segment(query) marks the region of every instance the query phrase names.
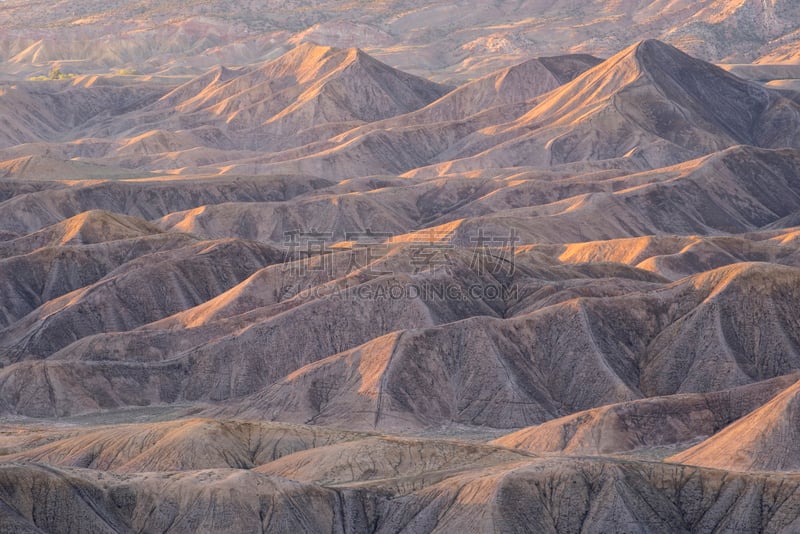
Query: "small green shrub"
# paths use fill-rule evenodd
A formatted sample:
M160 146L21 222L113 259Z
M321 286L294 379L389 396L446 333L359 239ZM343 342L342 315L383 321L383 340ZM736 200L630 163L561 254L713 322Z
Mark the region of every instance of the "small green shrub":
M30 80L35 81L60 80L73 78L77 75L73 73L63 73L59 67L55 67L51 69L49 74L45 76L37 76L29 78Z

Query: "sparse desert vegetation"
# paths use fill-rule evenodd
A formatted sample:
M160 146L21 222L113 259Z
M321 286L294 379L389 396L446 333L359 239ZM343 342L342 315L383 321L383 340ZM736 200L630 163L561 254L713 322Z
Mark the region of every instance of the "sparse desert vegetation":
M29 79L32 81L46 81L61 80L70 79L76 77L77 75L73 73L66 73L62 72L60 68L54 66L47 75L34 76Z

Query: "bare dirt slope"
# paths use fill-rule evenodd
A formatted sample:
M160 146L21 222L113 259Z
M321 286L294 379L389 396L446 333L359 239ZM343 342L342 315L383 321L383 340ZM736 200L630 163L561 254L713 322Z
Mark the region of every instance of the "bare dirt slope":
M84 2L72 5L29 4L20 0L5 1L0 23L7 29L0 43L5 72L46 75L52 66L60 66L64 72L91 73L159 73L181 75L221 63L239 65L274 56L300 42L314 42L328 46L366 48L391 65L418 73L434 73L442 79L475 77L532 56L579 52L609 57L635 41L647 37L660 38L709 60L745 63L760 59L765 63L794 62L797 37L797 5L790 0L763 2L756 0L719 0L652 2L640 0L575 2L530 0L494 3L393 0L374 5L362 2L304 1L295 2L239 3L222 0L185 2L175 6L165 6L152 0L133 2Z
M231 13L222 2L183 2L186 18L149 2L57 4L33 24L19 1L3 2L0 71L9 79L0 92L0 532L794 532L800 528L800 471L796 432L800 334L800 96L763 78L793 69L762 64L723 69L689 54L742 61L789 54L797 13L791 2L700 2L522 2L473 5L401 2L298 5L244 3ZM27 75L58 64L52 80L22 80ZM627 37L644 33L684 45ZM142 64L141 74L110 70ZM747 46L730 35L747 31ZM69 68L95 74L62 76ZM397 68L404 57L414 74Z

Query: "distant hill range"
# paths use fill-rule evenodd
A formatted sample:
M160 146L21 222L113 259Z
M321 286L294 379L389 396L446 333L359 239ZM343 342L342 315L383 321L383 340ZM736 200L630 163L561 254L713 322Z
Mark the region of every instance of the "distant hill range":
M185 75L200 72L217 64L244 65L271 59L304 41L341 48L360 47L391 66L443 82L462 82L532 57L584 52L607 58L640 39L658 38L707 61L730 63L797 63L798 22L800 9L794 0L715 0L655 2L640 0L605 1L539 0L506 1L490 3L396 0L377 3L357 1L235 2L228 0L192 1L166 6L153 0L46 4L13 0L4 2L0 15L0 55L5 75L47 75L54 66L64 73L98 74L118 70L127 73Z

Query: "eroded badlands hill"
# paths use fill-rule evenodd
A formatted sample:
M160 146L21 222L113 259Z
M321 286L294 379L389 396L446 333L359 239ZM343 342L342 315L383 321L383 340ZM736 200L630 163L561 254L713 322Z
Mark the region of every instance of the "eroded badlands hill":
M793 532L800 526L800 442L796 439L800 336L800 96L758 80L762 67L720 69L658 40L641 41L604 60L584 54L556 54L490 68L475 54L476 79L451 86L393 68L357 48L301 44L282 54L280 34L264 56L247 36L232 43L217 21L178 25L166 19L155 33L180 31L151 66L186 76L103 76L13 83L0 91L0 467L0 530L15 532L485 531L556 532ZM695 20L670 34L677 42L762 20L757 41L777 54L789 3L728 3L708 27L709 2L660 6L665 16ZM13 66L51 60L47 36L34 45L11 33L1 46L16 50ZM647 5L585 6L656 31ZM448 6L403 7L393 14L396 27L453 13ZM313 29L304 36L331 35L325 11L286 23ZM169 55L209 28L220 30L181 63ZM206 67L210 48L218 58L248 56L247 66ZM106 19L103 11L70 29L76 36ZM430 36L429 44L467 39L454 25L451 38ZM110 46L103 65L117 65L121 48ZM394 57L389 30L381 59ZM126 54L143 53L131 37ZM214 2L188 5L200 14ZM377 36L367 20L357 30ZM64 20L60 5L49 16Z
M445 79L474 78L538 54L547 56L576 51L609 57L639 39L656 37L708 60L740 64L758 60L762 64L796 62L798 6L791 0L673 0L669 2L630 0L611 2L592 0L582 2L529 0L496 2L393 0L375 3L353 1L307 0L292 2L232 2L228 0L195 0L169 6L153 0L99 2L91 1L68 4L33 4L20 0L6 0L0 15L0 24L6 29L0 41L4 72L14 75L47 74L54 65L70 73L91 74L111 72L181 75L219 64L242 65L273 57L302 42L314 42L328 46L365 48L392 66Z

